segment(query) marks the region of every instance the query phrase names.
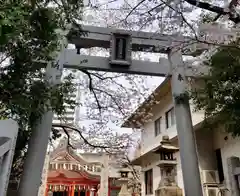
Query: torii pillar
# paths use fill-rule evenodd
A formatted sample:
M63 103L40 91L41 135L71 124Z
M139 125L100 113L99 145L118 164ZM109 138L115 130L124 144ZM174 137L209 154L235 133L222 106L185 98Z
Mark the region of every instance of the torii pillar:
M109 157L105 152L102 156L102 168L101 173L100 188L99 195L97 196L108 196L108 190L109 192L108 188L109 174Z

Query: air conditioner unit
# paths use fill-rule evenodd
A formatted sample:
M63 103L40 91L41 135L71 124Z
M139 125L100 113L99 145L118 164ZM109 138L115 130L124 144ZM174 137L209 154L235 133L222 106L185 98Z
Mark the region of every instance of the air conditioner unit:
M205 190L206 196L218 196L218 192L219 192L218 188L212 187L207 187Z
M222 189L218 187L205 187L205 196L227 196L227 191Z
M202 179L203 183L208 184L219 184L219 178L218 171L216 170L202 170Z

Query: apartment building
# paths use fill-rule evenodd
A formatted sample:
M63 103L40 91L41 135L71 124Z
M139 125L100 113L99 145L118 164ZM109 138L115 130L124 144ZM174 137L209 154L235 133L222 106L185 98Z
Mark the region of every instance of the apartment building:
M76 111L74 107L74 109L70 108L70 106L68 104L64 103L64 104L66 107L66 112L64 116L59 116L55 114L54 113L53 120L53 124L73 124L75 123L75 119ZM71 99L75 101L77 98L77 92L73 92L75 93L70 94Z
M141 129L141 143L132 162L135 165L141 166L142 170L141 177L141 195L146 196L156 195L156 191L162 178L162 173L159 166L161 159L159 155L155 153L155 149L161 146L162 137L167 135L174 146L178 147L178 142L175 117L173 101L171 90L171 80L167 77L162 83L126 120L121 127L136 128ZM225 132L223 126L221 126L220 122L216 122L211 130L204 127L204 116L203 112L195 112L193 107L191 104L192 121L194 128L198 154L199 164L203 191L205 196L218 196L222 192L224 195L239 196L239 191L240 181L238 181L240 170L240 142L239 138L232 138L229 134ZM178 151L174 153L174 160L176 160L176 171L175 180L177 184L183 191L184 196L184 187L181 167L180 152Z
M66 112L64 116L58 116L55 114L54 113L53 120L53 124L71 124L76 125L76 124L79 120L80 111L80 107L78 106L74 108L72 108L66 103L63 104L66 106ZM81 98L81 90L82 90L80 85L79 84L79 80L81 80L82 76L82 74L78 72L72 72L73 76L74 74L74 79L73 81L76 85L76 91L70 94L70 99L75 101L78 103L80 102ZM67 71L66 73L64 71L64 74L68 74L71 71Z

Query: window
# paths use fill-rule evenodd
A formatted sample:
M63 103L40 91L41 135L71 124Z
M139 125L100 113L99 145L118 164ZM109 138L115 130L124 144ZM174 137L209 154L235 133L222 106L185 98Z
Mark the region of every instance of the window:
M68 170L70 170L70 164L65 164L65 168Z
M101 172L101 166L96 166L96 172Z
M63 169L63 164L61 162L59 165L58 163L58 168L61 169Z
M155 132L155 136L158 136L161 132L161 117L159 118L156 120L155 119L154 126Z
M151 169L145 172L145 191L146 195L153 194L153 170Z
M92 165L88 165L88 171L93 171L93 166Z
M224 174L222 162L221 149L218 149L215 151L216 155L217 167L219 176L219 180L221 184L224 180Z
M175 124L175 115L174 108L171 108L170 110L166 112L166 127L167 129Z
M76 165L72 165L72 170L77 171L78 170L78 166Z

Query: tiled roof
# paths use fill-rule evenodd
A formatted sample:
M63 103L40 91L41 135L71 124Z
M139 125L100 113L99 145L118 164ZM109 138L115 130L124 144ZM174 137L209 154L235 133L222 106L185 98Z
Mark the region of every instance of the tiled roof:
M76 171L70 170L60 169L58 170L50 170L48 173L48 178L55 178L59 177L68 178L72 178L76 179L77 178L81 178L92 179L92 180L96 179L96 180L100 179L100 176L96 175L89 174L87 171L81 170Z

